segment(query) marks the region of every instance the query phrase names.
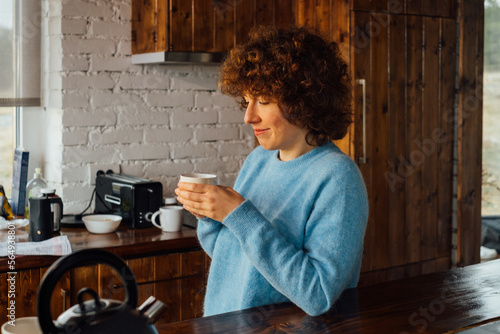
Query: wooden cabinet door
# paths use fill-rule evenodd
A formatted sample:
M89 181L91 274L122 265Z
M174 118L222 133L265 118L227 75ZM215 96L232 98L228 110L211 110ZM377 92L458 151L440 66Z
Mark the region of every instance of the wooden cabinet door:
M354 98L355 105L354 156L362 172L369 194L370 213L365 242L361 284L367 284L449 268L451 263L451 236L453 163L453 119L455 75L455 20L419 16L353 11L351 15L351 65L355 85Z
M295 22L296 10L293 0L213 0L166 0L162 1L140 0L132 0L132 54L166 51L197 52L226 52L236 44L245 39L250 29L257 25L273 25L286 27Z
M377 12L381 13L400 14L418 15L438 17L449 18L457 18L458 0L443 0L439 1L429 0L352 0L352 9L358 11Z

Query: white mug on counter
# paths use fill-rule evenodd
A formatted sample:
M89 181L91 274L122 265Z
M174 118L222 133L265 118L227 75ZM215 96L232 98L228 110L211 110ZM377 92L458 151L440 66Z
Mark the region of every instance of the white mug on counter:
M217 175L213 174L199 173L194 173L190 174L181 174L180 178L180 182L194 183L201 184L216 185L218 184L218 180Z
M182 229L183 219L183 207L175 205L162 206L161 208L152 215L151 220L152 224L166 232L177 232ZM160 216L160 225L156 221L157 216Z
M1 330L1 334L43 334L38 321L38 317L23 317L15 320L14 322L15 326L13 326L7 322L2 325Z

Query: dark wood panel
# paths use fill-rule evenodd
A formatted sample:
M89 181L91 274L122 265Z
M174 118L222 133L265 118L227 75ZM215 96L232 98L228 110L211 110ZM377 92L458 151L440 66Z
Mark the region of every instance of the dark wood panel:
M389 220L389 189L385 177L387 170L389 140L388 105L388 35L388 24L381 24L388 21L388 14L372 14L371 35L371 73L372 81L368 85L371 94L370 105L371 103L370 113L367 119L373 132L367 136L372 143L368 154L370 159L368 163L372 170L372 191L369 195L370 205L370 213L375 223L374 247L369 250L373 255L370 269L386 268L389 264L389 229L391 228Z
M422 260L427 260L434 259L437 255L437 247L438 195L437 191L438 185L438 176L437 145L433 137L433 133L439 129L439 79L440 81L439 54L440 50L439 43L439 22L437 18L433 18L423 17L423 40L424 44L423 65L424 69L423 78L422 130L421 141L415 141L415 144L419 147L417 152L421 155L422 173L422 235L421 239L422 255Z
M314 24L314 1L312 0L296 0L296 19L297 25L302 26L313 26Z
M195 276L182 279L181 284L181 320L185 320L202 317L203 315L203 305L205 288L205 281L203 276Z
M349 7L349 0L334 0L331 4L331 30L330 34L332 38L340 47L345 60L350 63L349 54L349 46L350 48L349 39L350 24L349 20L350 16Z
M332 20L334 19L332 13L332 0L314 0L314 27L325 33L329 36L331 35L332 27Z
M213 29L214 25L214 19L213 0L193 0L193 51L202 51L209 52L213 51L214 47L214 33Z
M169 50L170 41L169 38L169 31L170 19L168 14L169 12L169 5L168 0L156 0L156 32L155 51L159 52L160 51L164 51Z
M431 16L436 16L437 14L437 7L439 2L451 2L449 1L443 1L425 0L421 0L421 13L422 15Z
M39 284L40 286L40 271L37 267L37 269L32 269L20 271L18 272L16 284L16 318L24 317L29 316L37 316L37 307L36 300L38 289Z
M52 318L55 319L67 309L71 307L71 303L70 296L71 287L70 272L65 272L59 281L56 285L52 294L51 301L51 310ZM49 268L45 267L40 269L40 278L43 279L44 275Z
M203 276L205 272L205 255L204 251L198 251L194 252L180 253L181 259L182 275L183 277L195 275L199 275Z
M255 25L259 26L260 25L265 25L265 26L274 24L274 0L255 0ZM242 3L246 1L240 0Z
M154 284L154 296L168 306L168 310L163 314L157 322L158 326L164 323L169 323L176 322L181 320L181 296L180 292L181 280L176 278L175 280L171 280L158 282Z
M406 10L404 11L408 14L415 15L419 15L421 14L422 6L422 0L407 0L405 1L406 5Z
M170 0L170 51L192 51L193 45L193 23L192 2L184 0Z
M389 187L388 197L389 205L389 252L390 266L398 266L406 263L405 252L405 229L406 205L405 186L403 169L401 158L405 156L406 152L405 142L406 134L406 63L405 50L400 46L406 44L406 16L400 15L392 15L390 21L389 69L389 85L390 89L389 96L389 108L388 117L389 129L388 133L389 139L387 172L385 173L386 181Z
M449 19L442 19L441 24L440 44L441 46L440 68L441 72L440 93L440 131L436 136L439 143L438 160L438 191L439 195L438 202L438 257L443 257L447 256L451 258L450 250L452 222L453 209L452 205L453 197L453 173L454 125L455 85L455 80L451 80L446 78L454 78L456 71L456 21Z
M142 283L138 285L138 307L144 303L148 298L155 295L154 289L155 283Z
M11 320L10 318L8 319L7 317L10 312L10 310L8 310L10 304L9 303L9 295L10 293L9 288L11 285L9 281L6 280L12 276L5 273L0 273L0 292L1 290L0 297L0 319L3 319L2 323ZM12 285L13 287L16 285Z
M363 145L366 145L366 151L368 152L371 145L370 139L363 143L363 104L366 108L367 116L371 111L371 92L368 88L371 81L370 62L370 55L371 39L369 38L370 14L362 12L351 12L351 19L352 27L351 34L351 70L355 82L354 97L354 117L355 125L353 130L354 148L354 157L357 162L363 155ZM363 254L362 271L365 272L369 270L371 261L373 255L370 250L375 246L375 228L372 214L369 218L365 237ZM371 183L371 169L369 165L365 163L360 163L359 167L364 179L368 193L371 194L373 190ZM366 96L363 96L362 87L359 83L359 80L364 80L366 87ZM372 127L368 126L366 130L369 139L372 133Z
M154 278L156 281L163 280L180 277L181 275L181 258L179 253L173 253L175 254L161 255L155 256L154 261Z
M349 41L350 21L350 17L349 0L339 0L337 1L331 1L331 14L330 18L331 28L329 35L333 41L334 41L339 45L344 59L349 65L350 61L350 45ZM354 115L353 117L353 123L349 128L347 135L341 140L335 141L335 144L345 153L355 160L354 151L354 129L356 125L354 121ZM355 81L351 82L354 86L353 89L357 89ZM354 99L353 104L354 106Z
M422 141L421 135L422 123L421 119L422 111L422 75L422 47L423 43L422 36L422 21L421 17L415 16L408 16L407 37L407 113L407 122L406 151L405 164L401 167L405 178L406 208L405 231L406 262L411 263L421 261L421 237L422 233L421 228L421 206L421 192L422 176L421 165L417 164L418 160L418 154L413 152L419 152L419 147L415 144L415 140Z
M247 0L245 1L237 1L235 8L236 13L235 14L237 19L235 20L234 25L235 42L238 44L246 40L248 36L249 31L255 26L257 14L256 11L256 0Z
M107 295L112 295L112 290L108 291L100 291L99 286L99 274L98 265L93 265L91 266L87 266L76 268L70 270L71 284L70 298L73 304L75 304L77 300L77 295L81 288L89 288L101 294L105 299Z
M295 24L295 0L274 0L274 22L275 26L279 27L286 28L294 24Z
M138 53L155 52L156 48L155 44L156 38L156 28L155 15L157 9L155 5L156 1L150 0L145 0L143 1L132 1L132 53L134 54Z
M362 0L352 0L352 9L358 11L370 11L372 8L372 1Z
M234 21L235 1L239 0L213 0L214 10L214 32L215 36L214 41L214 51L219 52L224 52L228 50L235 44Z
M482 105L482 81L483 65L482 58L483 54L482 47L484 28L484 5L482 0L472 0L470 1L460 2L459 15L461 28L459 40L459 83L458 106L458 196L457 200L458 210L457 215L458 241L457 256L459 265L465 265L479 262L479 255L481 232L481 184L482 162Z

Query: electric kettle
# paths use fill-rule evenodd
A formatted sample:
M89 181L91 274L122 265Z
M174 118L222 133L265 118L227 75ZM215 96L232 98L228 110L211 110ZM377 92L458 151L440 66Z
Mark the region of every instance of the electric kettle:
M38 320L43 333L50 334L71 333L90 334L107 334L120 333L147 334L158 333L153 324L166 310L167 306L152 296L136 309L138 297L137 284L131 269L127 266L121 258L109 252L99 249L87 249L78 251L57 260L48 270L44 276L38 290L37 305ZM50 305L52 293L60 278L70 269L98 263L108 265L120 275L126 291L125 300L123 301L100 299L97 293L92 289L84 288L79 291L77 297L78 303L64 312L53 322ZM85 294L93 298L84 301Z

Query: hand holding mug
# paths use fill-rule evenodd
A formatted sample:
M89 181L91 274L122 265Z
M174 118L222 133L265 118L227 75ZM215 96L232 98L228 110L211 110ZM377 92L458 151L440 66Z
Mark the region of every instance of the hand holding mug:
M216 185L216 176L212 174L207 174L212 176L207 178L213 180L209 182L206 181L207 177L201 177L202 181L196 180L196 176L189 179L184 175L182 175L177 189L175 191L178 201L183 204L184 208L199 218L206 217L213 219L220 222L245 200L241 195L231 188ZM206 174L197 174L199 179L201 175L208 175Z

